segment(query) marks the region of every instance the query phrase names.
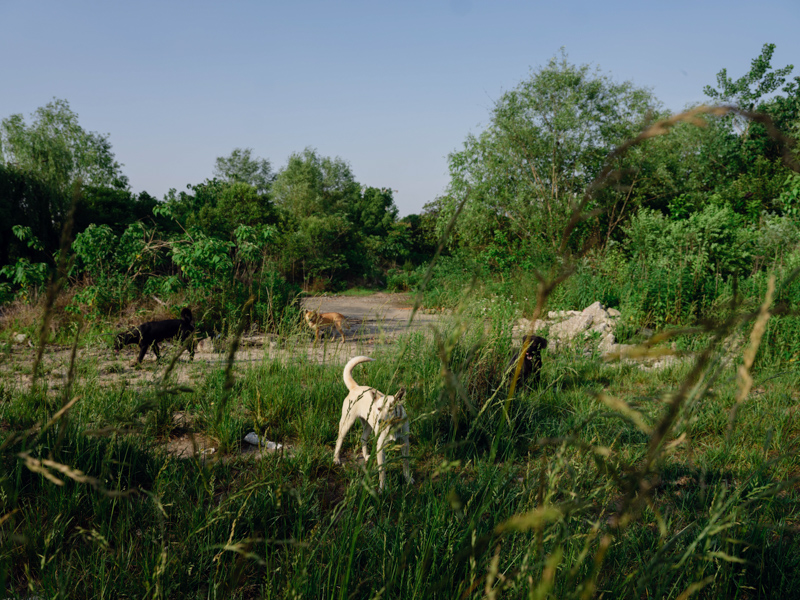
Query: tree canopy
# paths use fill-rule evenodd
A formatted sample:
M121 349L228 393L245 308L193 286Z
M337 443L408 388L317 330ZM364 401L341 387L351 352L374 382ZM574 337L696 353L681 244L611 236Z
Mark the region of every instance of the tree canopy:
M272 171L271 163L266 159L252 157L253 150L249 148L235 148L228 157L218 157L215 162L214 177L229 183L244 183L253 187L258 194L266 194L274 178Z
M286 166L278 172L273 185L273 197L277 206L293 219L328 214L347 214L349 205L359 198L360 186L356 181L349 164L341 158L321 157L314 148L306 148L303 152L291 154Z
M62 190L67 190L78 177L86 184L124 189L128 189L128 179L122 172L122 165L116 161L108 135L85 131L78 122L78 115L72 111L67 100L55 99L46 105L37 109L32 115L32 122L28 125L21 114L14 114L4 119L0 125L0 158L4 164L11 165L37 176L46 183Z
M494 106L488 126L478 135L469 134L462 150L449 154L451 181L446 195L439 200L439 228L441 232L461 201L466 202L456 231L460 245L477 248L484 246L499 232L506 231L519 238L555 245L576 200L599 171L610 149L636 134L658 104L649 90L638 88L628 82L618 83L587 65L571 65L563 51L560 57L554 57L544 66L534 71L514 89L503 94Z

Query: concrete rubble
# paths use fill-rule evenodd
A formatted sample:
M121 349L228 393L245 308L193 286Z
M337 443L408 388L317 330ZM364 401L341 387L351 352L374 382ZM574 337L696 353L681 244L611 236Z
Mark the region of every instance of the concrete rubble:
M669 349L665 349L666 353L660 356L641 356L641 346L617 343L614 333L621 312L612 308L606 308L599 302L595 302L583 310L549 311L546 318L538 320L532 325L530 320L521 317L514 329L515 338L522 338L527 332L534 331L548 338L548 351L559 352L567 347L582 343L585 352L589 354L597 352L606 360L619 359L628 362L638 362L641 369L648 370L663 368L679 360Z

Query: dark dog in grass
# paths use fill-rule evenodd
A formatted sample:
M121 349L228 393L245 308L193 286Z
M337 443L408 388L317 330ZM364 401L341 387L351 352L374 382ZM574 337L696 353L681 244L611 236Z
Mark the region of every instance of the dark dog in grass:
M509 380L513 379L521 353L524 352L524 356L516 386L518 387L526 383L534 385L539 383L542 364L541 351L547 347L548 343L547 339L536 335L529 335L524 338L520 351L515 353L507 368L510 372Z
M148 349L152 346L157 359L160 359L159 343L168 339L177 338L183 343L195 330L192 314L190 308L182 308L180 319L171 319L147 322L121 333L117 335L114 345L115 352L119 352L125 345L138 344L140 350L136 363L141 363ZM194 346L190 343L190 357L194 359Z

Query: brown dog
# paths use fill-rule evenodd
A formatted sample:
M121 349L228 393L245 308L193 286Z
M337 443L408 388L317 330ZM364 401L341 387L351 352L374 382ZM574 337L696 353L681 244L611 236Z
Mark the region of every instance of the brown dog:
M319 342L319 337L320 329L326 327L335 327L340 334L343 341L346 339L343 330L343 326L347 328L347 320L345 316L336 312L331 312L319 313L318 311L306 310L304 312L306 322L315 331L315 340Z

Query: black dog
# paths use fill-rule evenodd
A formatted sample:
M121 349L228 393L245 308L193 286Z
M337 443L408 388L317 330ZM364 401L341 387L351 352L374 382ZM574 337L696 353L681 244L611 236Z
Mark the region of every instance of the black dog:
M180 341L185 341L195 330L192 314L189 308L182 308L181 313L181 318L147 322L117 335L114 345L115 351L119 352L123 346L135 343L139 345L140 351L136 362L141 363L148 349L152 346L157 359L160 359L159 343L165 340L177 337ZM194 359L194 345L190 343L190 358Z
M521 351L525 351L525 354L517 382L517 386L521 386L528 381L535 386L539 383L541 367L542 367L541 350L545 349L548 344L548 340L540 336L534 335L529 335L524 338L520 351L515 353L507 367L511 374L510 377L513 379Z

